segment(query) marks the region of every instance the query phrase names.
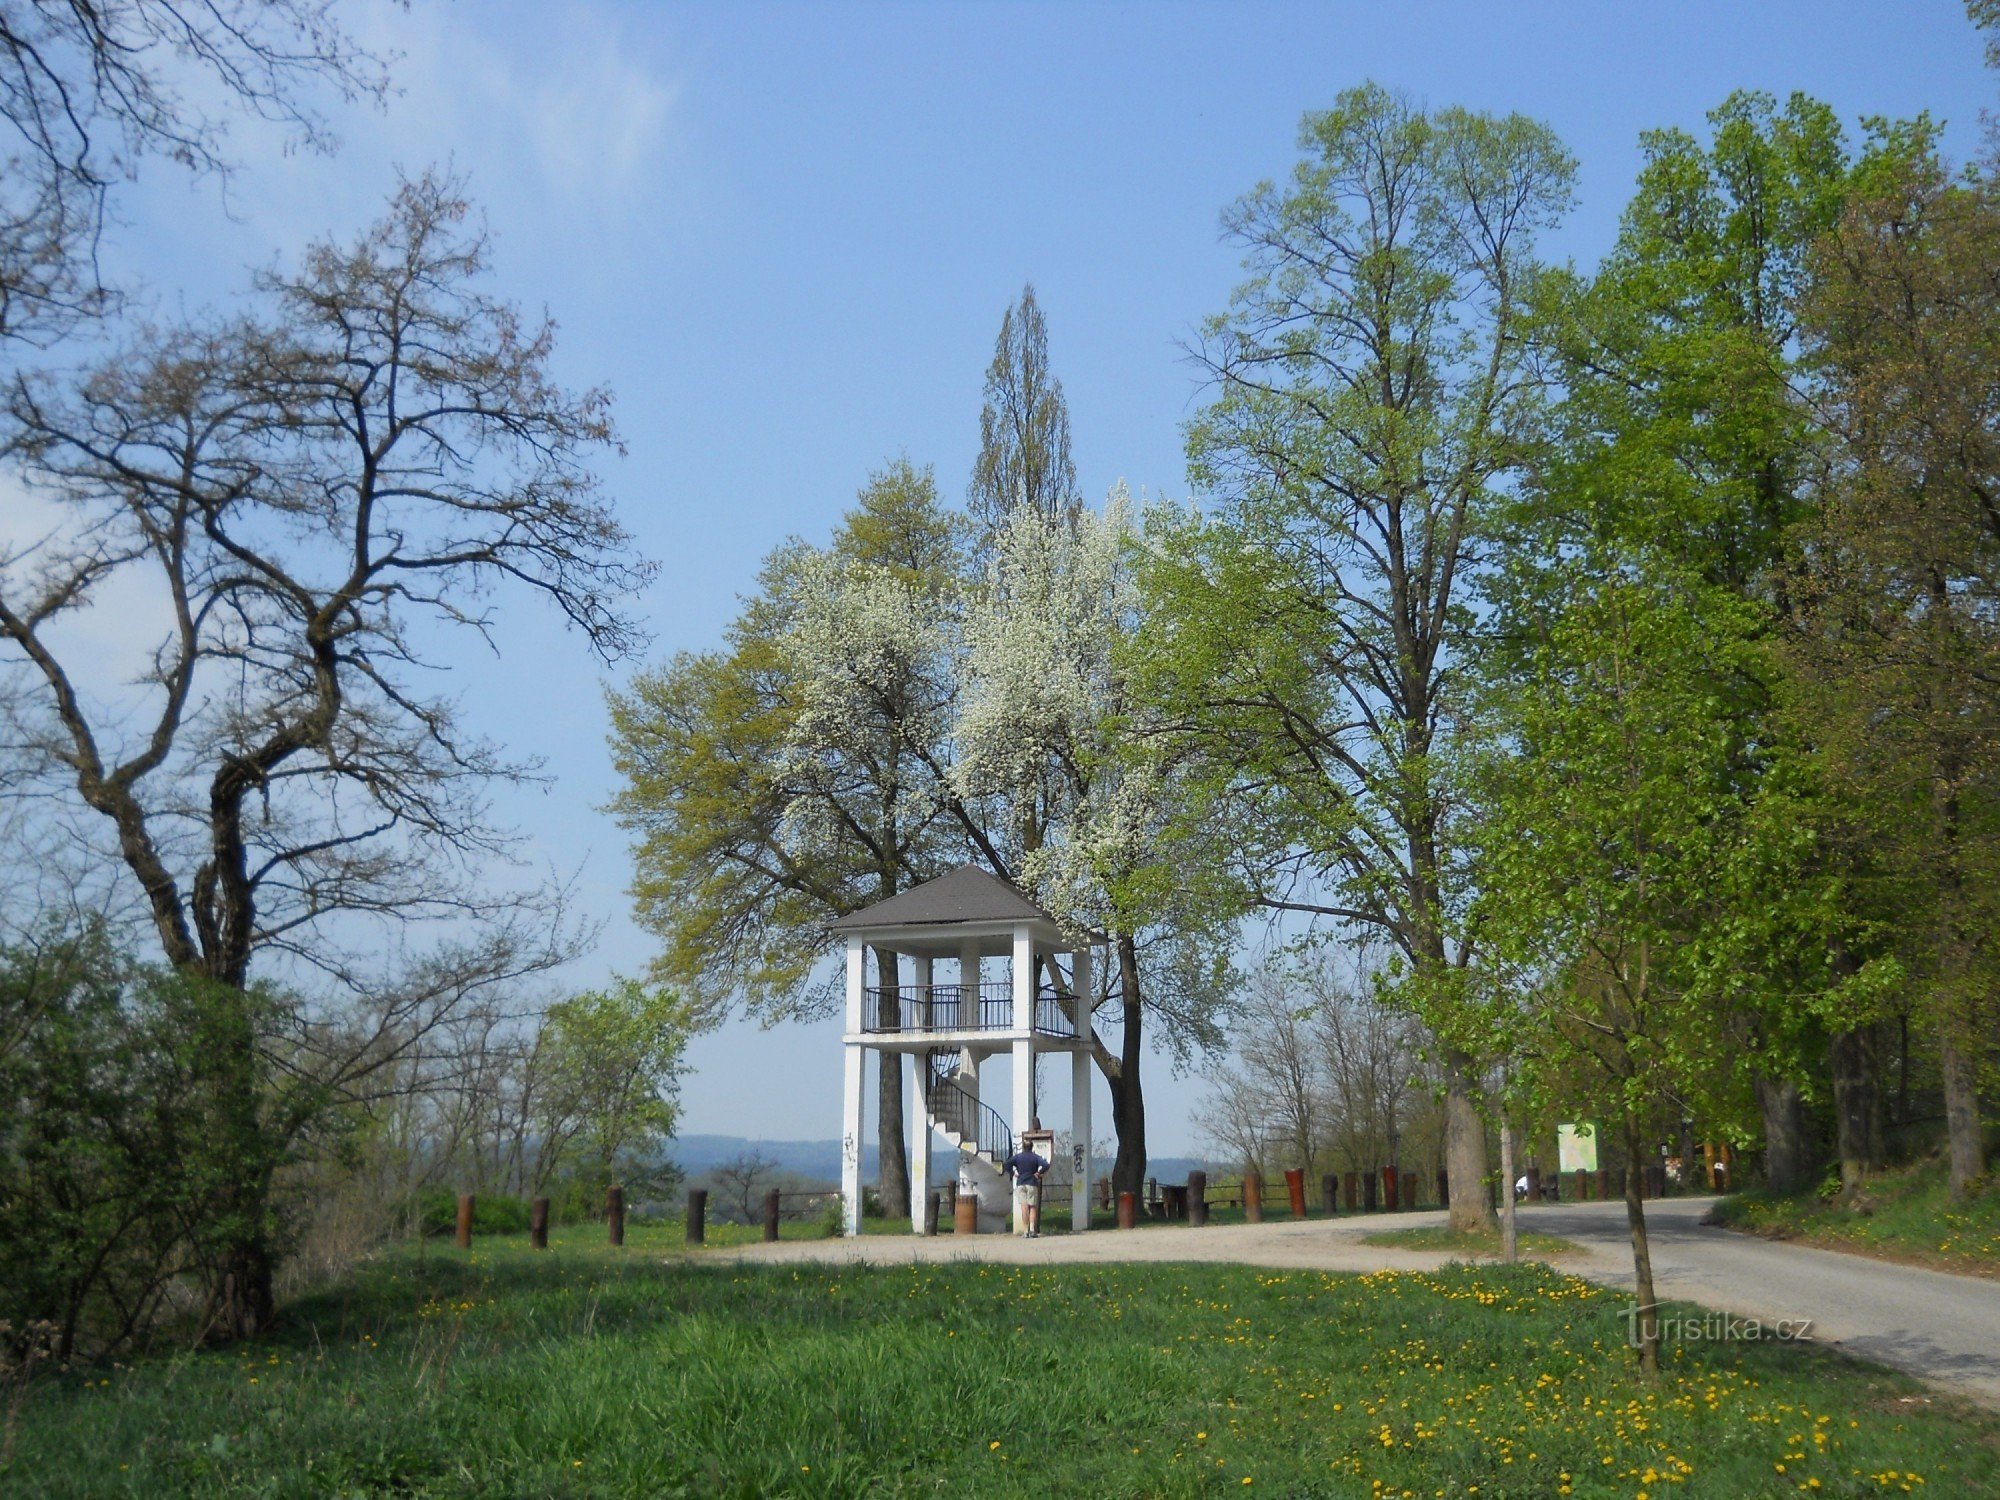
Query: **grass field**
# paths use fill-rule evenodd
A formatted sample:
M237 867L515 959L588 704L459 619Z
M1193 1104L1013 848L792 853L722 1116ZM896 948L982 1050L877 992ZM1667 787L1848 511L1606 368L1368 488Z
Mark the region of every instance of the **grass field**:
M1616 1295L1536 1265L1345 1277L1212 1266L746 1266L634 1245L613 1253L573 1230L542 1256L514 1244L385 1254L340 1291L297 1305L277 1338L252 1348L174 1356L38 1385L16 1412L0 1492L20 1496L335 1495L617 1496L998 1494L1435 1496L2000 1495L2000 1423L1935 1402L1906 1381L1800 1347L1750 1342L1673 1348L1664 1380L1649 1386L1631 1372Z
M1467 1231L1440 1225L1388 1230L1363 1236L1363 1244L1491 1257L1502 1253L1501 1235L1497 1228ZM1582 1246L1561 1236L1524 1230L1517 1230L1517 1250L1521 1255L1533 1257L1556 1257L1581 1252Z
M1718 1221L1754 1233L1988 1277L2000 1277L2000 1183L1991 1183L1958 1206L1949 1202L1945 1172L1941 1163L1929 1163L1903 1171L1881 1175L1868 1182L1862 1201L1864 1211L1812 1194L1788 1197L1746 1192L1723 1200L1715 1211Z

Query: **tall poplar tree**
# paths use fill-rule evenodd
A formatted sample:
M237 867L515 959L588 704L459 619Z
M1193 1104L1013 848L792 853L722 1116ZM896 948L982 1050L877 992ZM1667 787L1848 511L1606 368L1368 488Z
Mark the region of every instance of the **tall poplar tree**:
M968 492L968 509L985 543L1012 512L1023 509L1051 521L1072 517L1082 503L1071 455L1070 423L1065 397L1049 363L1046 322L1031 284L1024 287L1019 301L1005 311L986 379L980 421L980 446Z

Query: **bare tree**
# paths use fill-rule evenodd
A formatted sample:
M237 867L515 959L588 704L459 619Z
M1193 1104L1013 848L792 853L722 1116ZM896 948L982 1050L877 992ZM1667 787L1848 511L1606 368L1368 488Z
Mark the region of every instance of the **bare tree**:
M291 129L295 139L319 148L332 144L327 126L306 101L312 84L328 86L345 99L382 95L388 84L382 61L356 46L332 18L331 0L0 0L0 135L11 136L0 175L0 337L47 343L110 303L96 255L112 189L147 157L168 157L200 173L226 170L223 138L227 117L202 106L200 96Z
M760 1200L767 1181L774 1181L780 1165L757 1149L752 1148L713 1168L710 1175L717 1188L728 1200L728 1209L735 1214L737 1221L746 1224L756 1221L761 1211Z
M29 688L8 696L9 732L44 791L95 816L141 894L161 953L173 967L240 993L259 968L367 998L359 1026L295 1010L297 1034L270 1048L245 1025L216 1108L244 1145L240 1240L214 1293L217 1329L249 1334L267 1323L271 1309L270 1177L299 1119L271 1110L260 1069L311 1073L316 1093L366 1088L408 1042L467 1002L559 961L571 950L556 897L490 893L485 868L510 848L484 802L488 787L534 773L461 725L454 702L426 684L457 631L489 643L498 597L543 598L608 660L640 642L624 604L649 575L601 496L590 460L617 445L604 391L566 391L548 371L554 333L478 290L487 247L454 183L429 176L402 185L387 216L350 246L314 245L296 270L261 276L257 310L235 319L155 330L71 388L23 375L9 391L7 450L27 482L69 518L57 534L0 555L0 663ZM136 688L101 704L63 626L117 578L148 574L166 605L147 668ZM428 945L417 928L428 921L446 934Z

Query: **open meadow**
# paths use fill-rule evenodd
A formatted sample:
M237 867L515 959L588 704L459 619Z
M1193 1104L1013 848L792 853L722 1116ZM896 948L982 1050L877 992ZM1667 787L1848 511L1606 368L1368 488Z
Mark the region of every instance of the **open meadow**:
M1242 1492L1340 1496L1967 1496L2000 1493L2000 1419L1955 1406L1902 1378L1798 1345L1759 1342L1671 1345L1657 1386L1634 1375L1619 1295L1538 1265L1347 1276L1208 1265L750 1266L671 1249L664 1229L638 1232L622 1252L603 1248L599 1229L560 1233L546 1255L497 1238L467 1253L434 1244L381 1254L341 1287L296 1304L271 1340L43 1381L16 1405L0 1491L41 1496L1090 1494L1183 1495Z

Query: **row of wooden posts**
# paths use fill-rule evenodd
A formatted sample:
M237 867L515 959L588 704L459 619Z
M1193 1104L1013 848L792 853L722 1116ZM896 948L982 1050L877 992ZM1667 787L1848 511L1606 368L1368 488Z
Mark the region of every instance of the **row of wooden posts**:
M1391 1166L1364 1173L1325 1174L1320 1181L1322 1213L1416 1209L1420 1175ZM1185 1219L1192 1227L1206 1225L1211 1204L1206 1173L1195 1169L1184 1186L1148 1181L1147 1202L1159 1204L1163 1217ZM1241 1205L1247 1223L1263 1223L1266 1183L1259 1177L1245 1177L1237 1193L1218 1196L1216 1204ZM1612 1171L1573 1172L1576 1201L1607 1200L1614 1195ZM707 1189L688 1190L684 1234L689 1244L705 1243ZM608 1244L624 1244L625 1208L622 1187L612 1185L605 1196ZM765 1194L762 1206L762 1238L767 1242L778 1241L784 1194L775 1188ZM1305 1171L1293 1168L1284 1173L1283 1188L1293 1218L1307 1216ZM531 1248L548 1249L549 1198L532 1199L529 1224ZM970 1236L977 1231L977 1201L969 1195L953 1197L954 1232ZM456 1242L461 1249L471 1246L475 1194L460 1194L457 1207ZM1650 1165L1641 1169L1641 1197L1655 1198L1667 1195L1665 1166ZM1118 1228L1135 1228L1140 1204L1137 1193L1116 1194ZM937 1234L943 1195L931 1193L925 1206L924 1233ZM1449 1206L1446 1172L1436 1173L1437 1207ZM1530 1168L1528 1200L1542 1196L1539 1172ZM1108 1178L1098 1182L1100 1206L1111 1196Z
M686 1240L694 1244L705 1243L707 1190L698 1188L688 1191L686 1210ZM606 1220L609 1245L622 1247L625 1235L625 1207L622 1186L611 1186L606 1194ZM550 1200L544 1196L531 1200L529 1226L531 1249L547 1250ZM778 1241L784 1193L772 1188L764 1197L762 1208L763 1240L770 1242ZM460 1194L457 1205L456 1244L461 1248L469 1248L472 1241L475 1194ZM816 1193L794 1196L821 1197L825 1195Z

